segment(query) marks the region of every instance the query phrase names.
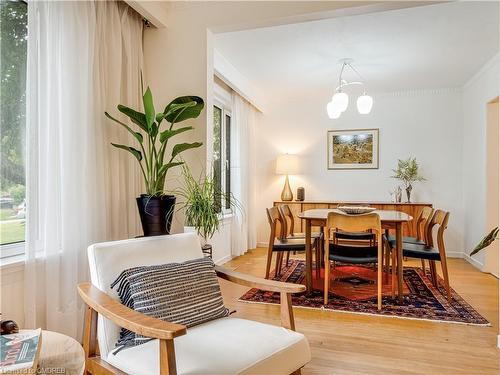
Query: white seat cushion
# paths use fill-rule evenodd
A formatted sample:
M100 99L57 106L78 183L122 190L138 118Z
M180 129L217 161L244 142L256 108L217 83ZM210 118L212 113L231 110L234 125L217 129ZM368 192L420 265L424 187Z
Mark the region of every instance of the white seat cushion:
M195 375L271 374L275 375L292 373L310 361L310 351L308 342L304 335L284 328L242 319L229 317L212 321L188 329L187 334L174 340L177 369L179 375ZM159 349L158 340L153 340L144 344L119 351L116 355L111 352L107 357L107 362L128 374L139 375L150 375L159 374Z

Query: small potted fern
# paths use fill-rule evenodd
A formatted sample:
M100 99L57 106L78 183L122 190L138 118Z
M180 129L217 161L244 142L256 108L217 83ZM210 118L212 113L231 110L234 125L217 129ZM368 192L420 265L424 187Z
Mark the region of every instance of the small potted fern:
M240 206L232 194L227 194L218 189L213 175L202 175L198 178L195 178L187 166L183 165L182 167L183 185L174 192L179 198L180 202L177 206L179 210L184 210L185 216L185 231L196 231L202 238L205 245L220 228L222 224L221 218L221 202L224 201L228 203L231 211Z
M408 157L410 158L404 160L398 159L398 164L397 168L393 170L394 174L392 178L398 179L402 181L406 191L407 199L407 203L410 203L411 199L411 194L413 187L413 183L426 180L419 173L419 166L415 158Z

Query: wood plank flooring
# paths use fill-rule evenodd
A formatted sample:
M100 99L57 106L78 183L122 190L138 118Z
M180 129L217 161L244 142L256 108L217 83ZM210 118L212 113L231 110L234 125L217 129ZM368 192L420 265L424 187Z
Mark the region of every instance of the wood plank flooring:
M464 260L449 258L449 269L451 284L454 289L492 323L492 327L470 326L459 324L421 321L295 308L296 329L306 335L311 345L312 360L302 371L302 375L324 374L500 374L500 351L497 347L498 323L498 280L491 275L482 273ZM238 302L237 299L248 289L225 281L221 281L223 295L227 306L238 311L235 316L273 324L280 325L280 312L278 306ZM265 249L256 249L225 264L228 268L260 276L265 274ZM420 262L410 261L405 264L418 266Z

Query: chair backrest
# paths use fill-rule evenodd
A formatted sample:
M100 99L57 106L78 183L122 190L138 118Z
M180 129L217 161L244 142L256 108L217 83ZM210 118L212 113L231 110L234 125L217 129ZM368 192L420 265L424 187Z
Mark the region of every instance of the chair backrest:
M337 230L340 230L346 232L364 232L368 231L375 232L375 236L378 244L381 244L381 237L382 233L380 217L377 213L371 213L359 215L349 215L337 212L329 212L327 221L325 237L330 238L331 231L333 230L334 237Z
M444 210L436 209L428 225L427 232L427 244L432 247L434 246L433 231L434 227L438 226L437 236L438 248L442 256L445 255L444 234L448 224L450 213Z
M418 240L421 240L426 241L426 235L428 227L429 224L433 216L434 210L433 208L427 206L422 209L416 219L416 227L417 231L416 235Z
M275 238L283 238L285 235L285 223L283 222L283 218L278 208L279 207L272 207L266 209L267 216L271 231L270 234L270 239L269 243L271 246L274 242Z
M294 217L289 205L285 204L279 206L279 210L281 214L282 218L282 220L284 223L284 231L283 229L284 236L291 235L295 232L294 229Z
M110 289L110 284L126 269L138 266L145 266L186 261L203 257L200 241L196 233L184 233L172 235L149 237L93 244L88 247L88 255L91 280L92 284L115 299L119 299L116 290ZM119 337L120 327L99 315L98 324L98 340L101 357L106 358L109 351L113 349Z

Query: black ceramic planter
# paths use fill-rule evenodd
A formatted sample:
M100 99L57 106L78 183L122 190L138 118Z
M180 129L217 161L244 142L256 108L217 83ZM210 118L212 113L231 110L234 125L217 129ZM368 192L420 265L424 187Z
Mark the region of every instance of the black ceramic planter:
M144 194L141 194L141 196L136 198L142 225L144 236L152 236L170 234L171 225L176 199L176 197L172 195L156 196L152 196Z

